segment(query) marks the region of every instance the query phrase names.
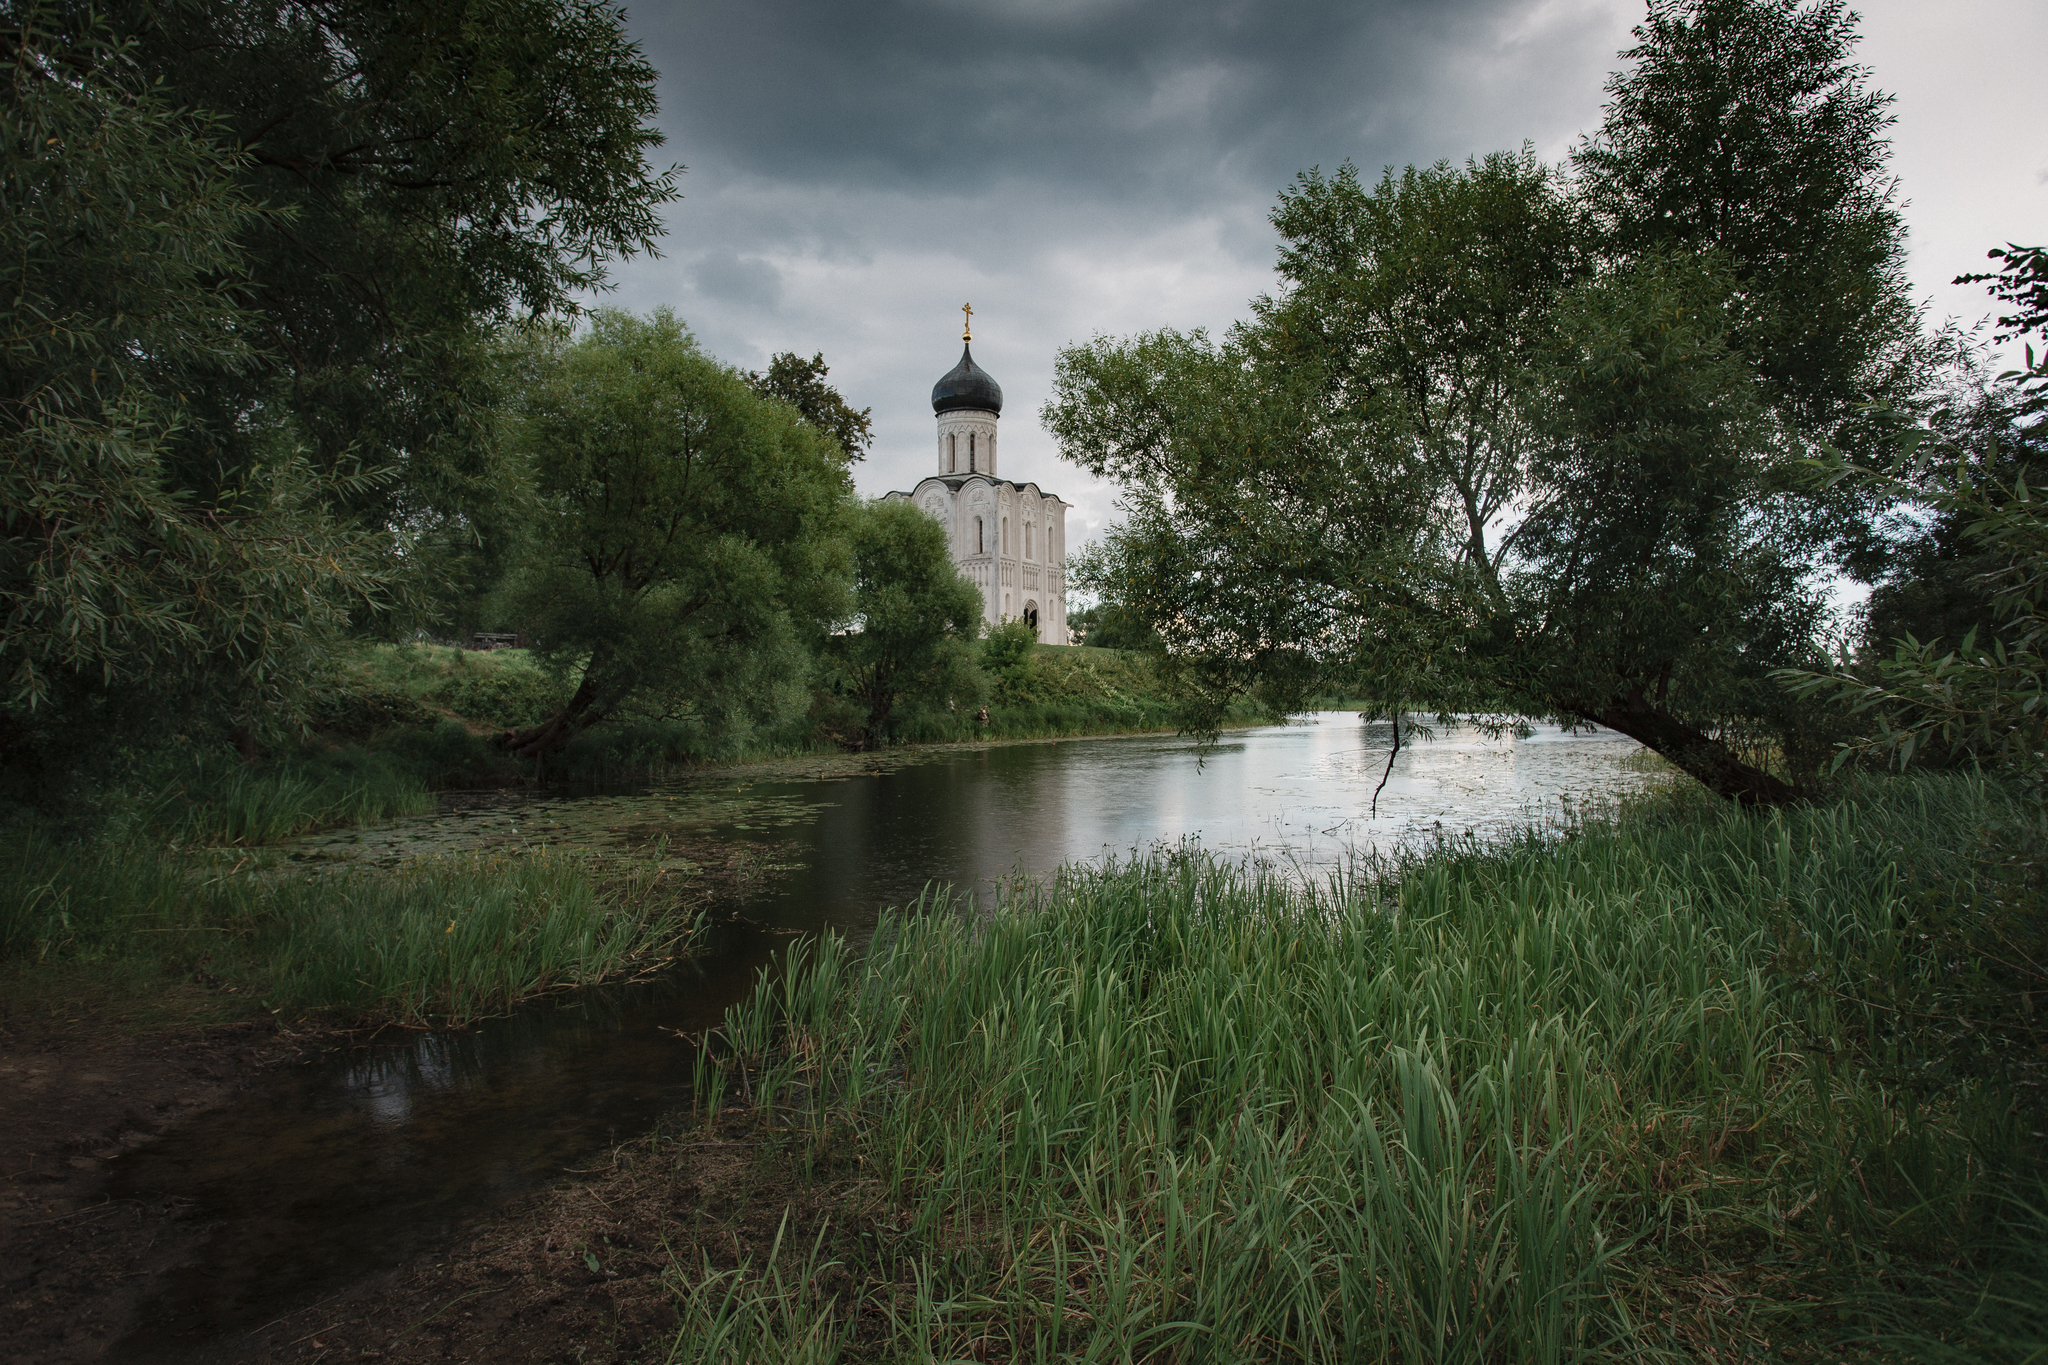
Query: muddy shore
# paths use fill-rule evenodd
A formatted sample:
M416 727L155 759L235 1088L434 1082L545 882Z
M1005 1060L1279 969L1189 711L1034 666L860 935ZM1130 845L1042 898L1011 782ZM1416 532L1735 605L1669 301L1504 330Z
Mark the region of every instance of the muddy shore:
M700 1265L706 1251L720 1265L772 1243L785 1209L805 1228L818 1219L809 1202L835 1196L831 1186L795 1181L746 1115L714 1131L640 1139L602 1154L590 1165L465 1224L441 1245L265 1323L202 1342L152 1341L137 1319L156 1282L216 1253L205 1216L176 1200L115 1200L105 1193L114 1162L202 1111L231 1101L275 1069L303 1064L315 1049L345 1043L334 1036L286 1032L270 1021L251 1020L141 1038L89 1034L0 1041L0 1362L58 1365L89 1361L241 1362L337 1360L543 1362L664 1361L677 1326L669 1282L678 1264Z
M148 1342L139 1327L167 1277L204 1272L220 1227L182 1200L114 1198L121 1156L155 1144L198 1115L231 1104L275 1075L362 1035L280 1018L203 971L164 992L76 972L0 978L0 1365L108 1360L223 1361L342 1359L544 1361L665 1360L675 1327L666 1279L676 1262L708 1249L716 1260L771 1243L783 1212L814 1196L784 1180L771 1153L745 1132L714 1134L703 1148L644 1138L465 1222L427 1251L255 1330L198 1344ZM882 754L813 756L739 765L694 775L703 788L871 774L935 757L935 747ZM706 892L728 891L735 875L719 849L696 852ZM688 1232L717 1221L717 1246L699 1246ZM1041 741L987 740L949 750Z
M173 1202L113 1201L105 1192L112 1164L126 1152L148 1146L188 1116L229 1102L260 1075L300 1060L310 1040L264 1018L137 1037L83 1019L0 1031L0 1361L69 1362L105 1359L110 1345L126 1336L153 1276L184 1262L202 1242L202 1230Z

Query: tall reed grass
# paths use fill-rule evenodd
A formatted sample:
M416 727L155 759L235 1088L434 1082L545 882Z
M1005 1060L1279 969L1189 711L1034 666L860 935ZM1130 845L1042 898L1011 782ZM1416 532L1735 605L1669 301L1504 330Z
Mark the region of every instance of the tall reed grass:
M675 909L679 897L657 869L603 867L586 858L549 853L421 859L398 871L247 870L139 846L68 841L31 828L0 844L0 962L110 969L228 985L274 1008L326 1012L348 1019L462 1023L540 994L649 970L682 952L692 927Z
M186 845L212 844L257 845L275 842L316 829L356 824L434 810L435 799L419 776L384 756L357 748L272 762L259 767L237 762L224 753L161 763L147 775L155 793L144 803L143 822L152 832Z
M1992 1081L1924 1084L1930 1049L1860 988L1873 963L1934 982L1946 967L1917 956L1906 888L1967 879L1977 829L2006 815L1996 788L1959 780L1876 787L1836 806L1760 815L1692 804L1485 849L1464 844L1308 887L1186 850L1060 873L1048 888L1018 885L985 917L943 892L887 922L865 956L832 937L802 949L730 1014L698 1064L701 1112L751 1106L835 1182L826 1207L852 1233L825 1276L819 1240L793 1236L752 1254L675 1271L683 1319L721 1330L679 1333L669 1359L1552 1362L1767 1354L1786 1329L1769 1310L1796 1301L1811 1315L1827 1275L1945 1258L1998 1224L2009 1182L2034 1156L2028 1128ZM1854 1336L1845 1305L1799 1330Z

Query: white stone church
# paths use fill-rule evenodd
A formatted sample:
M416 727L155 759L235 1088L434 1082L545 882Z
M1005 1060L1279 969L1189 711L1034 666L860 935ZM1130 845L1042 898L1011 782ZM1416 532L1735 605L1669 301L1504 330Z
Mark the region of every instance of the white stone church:
M1070 505L1031 482L1019 483L999 477L997 428L1003 399L999 384L971 359L971 345L964 345L960 362L933 386L932 403L937 423L937 471L907 492L890 492L885 499L911 501L949 529L956 568L982 590L986 624L1019 618L1032 626L1042 643L1068 644L1064 582L1064 514Z

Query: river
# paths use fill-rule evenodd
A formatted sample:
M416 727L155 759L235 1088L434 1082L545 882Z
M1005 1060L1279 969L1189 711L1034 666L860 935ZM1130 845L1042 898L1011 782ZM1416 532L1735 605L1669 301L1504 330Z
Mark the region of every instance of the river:
M436 815L302 841L301 858L388 862L452 848L580 845L687 862L663 831L710 833L740 855L710 952L652 982L581 992L460 1031L425 1032L377 1046L340 1049L276 1076L232 1106L204 1114L114 1164L113 1198L189 1201L214 1229L206 1253L163 1277L131 1341L192 1345L258 1324L337 1285L393 1265L454 1236L461 1225L647 1131L689 1103L693 1050L677 1036L711 1026L791 938L830 929L863 941L885 907L912 903L933 882L985 892L1000 878L1190 840L1223 857L1268 859L1292 876L1318 876L1358 854L1417 846L1442 836L1492 836L1643 785L1638 745L1610 732L1570 735L1549 727L1493 740L1468 728L1405 746L1370 814L1388 755L1388 731L1345 713L1318 713L1298 723L1231 733L1204 753L1179 737L1131 736L928 750L829 778L757 781L700 774L686 783L580 797L552 795L452 802Z

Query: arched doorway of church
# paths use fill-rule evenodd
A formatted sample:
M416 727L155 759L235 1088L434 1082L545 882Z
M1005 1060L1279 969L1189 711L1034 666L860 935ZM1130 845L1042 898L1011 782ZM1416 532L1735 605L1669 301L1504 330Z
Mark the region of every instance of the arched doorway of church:
M1035 637L1039 636L1039 611L1035 602L1027 602L1023 612L1023 619L1030 627Z

